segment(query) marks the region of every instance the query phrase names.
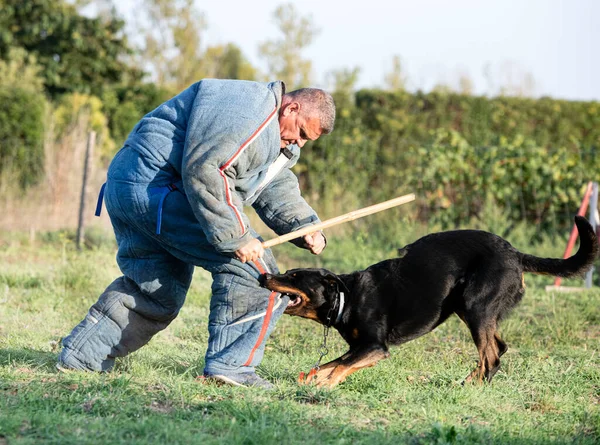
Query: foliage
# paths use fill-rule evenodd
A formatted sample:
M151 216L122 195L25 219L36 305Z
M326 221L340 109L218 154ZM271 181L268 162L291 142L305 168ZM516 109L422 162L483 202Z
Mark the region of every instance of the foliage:
M384 76L386 85L389 90L394 91L400 91L406 89L407 77L403 69L401 60L399 56L395 55L392 61L392 70Z
M138 61L152 76L158 86L178 92L201 79L206 77L255 80L256 71L237 46L231 43L223 45L210 46L204 49L203 44L203 33L207 28L204 16L194 5L193 0L153 0L141 2L140 6L147 18L146 24L138 26L138 33L144 37L144 44Z
M103 112L108 120L108 124L110 131L110 136L115 142L117 149L123 144L129 133L140 119L159 105L173 96L175 92L169 89L158 86L152 83L147 83L143 84L136 84L116 87L105 91L102 97L103 107Z
M319 31L317 27L313 25L311 16L302 16L293 4L289 3L278 6L273 14L273 18L283 37L276 40L268 40L260 45L259 52L268 64L268 72L269 80L279 79L285 82L289 90L310 86L312 65L310 60L302 57L302 51L311 44Z
M36 58L21 48L15 47L10 49L5 60L0 59L0 171L3 175L5 180L16 180L22 190L36 183L40 178L43 172L44 154L43 143L45 120L45 111L47 107L47 102L43 93L44 80L41 76L42 67L38 64Z
M6 59L0 59L0 86L7 88L17 88L34 93L42 94L44 90L44 80L42 76L42 72L43 68L38 64L35 56L29 54L22 48L15 47L9 49Z
M69 92L81 92L100 95L106 86L117 84L128 79L138 79L142 76L139 70L128 65L124 59L132 52L123 33L124 22L116 17L89 18L79 14L76 7L63 0L0 0L0 59L6 59L12 47L21 47L34 56L42 67L46 91L53 97Z
M526 220L535 224L539 231L562 229L572 223L571 216L578 208L586 182L599 179L600 165L600 104L593 102L571 102L544 98L536 101L531 99L470 97L456 94L392 92L362 90L356 94L356 107L348 107L348 97L343 95L334 133L306 146L296 170L308 195L330 214L340 212L339 203L355 208L411 192L417 193L417 217L424 221L430 220L447 228L463 225L482 215L482 209L487 205L494 205L507 211L513 221Z
M340 114L346 118L355 106L354 96L355 87L360 75L360 67L355 67L351 69L347 68L336 70L334 70L328 74L329 77L333 86L332 93L336 106L338 117Z
M223 79L231 79L254 80L257 78L257 71L245 57L239 47L231 43L224 45L212 46L208 47L205 53L203 62L206 67L207 77Z
M14 86L0 86L0 172L13 175L23 189L35 184L41 177L43 173L45 113L47 103L43 95L30 90L18 88Z
M55 137L59 139L68 133L83 120L84 122L84 128L95 131L97 135L96 144L96 150L105 158L113 154L115 146L109 132L107 119L103 111L103 105L99 98L77 93L62 95L56 106L53 113L54 121L54 129Z
M410 147L407 157L419 160L410 183L413 188L420 191L422 199L420 208L424 218L432 218L444 222L444 227L454 227L480 215L485 204L489 201L506 210L513 221L525 220L532 221L542 229L546 228L563 209L575 209L581 200L582 188L590 178L589 175L595 166L582 162L579 153L573 153L561 146L551 150L540 146L530 139L518 137L511 141L500 137L493 146L474 148L455 131L437 130L435 141L426 147ZM600 156L593 163L600 170ZM571 224L570 217L565 222Z
M169 87L177 91L181 90L203 77L204 73L204 68L202 64L202 33L206 27L204 16L195 7L192 0L151 0L143 2L140 6L140 10L145 12L146 24L140 26L139 33L144 37L144 45L139 63L151 74L158 85Z
M392 92L373 90L357 91L356 100L367 128L380 133L384 143L394 149L402 149L411 144L422 144L431 142L435 137L430 131L441 128L457 131L471 146L488 146L501 136L512 140L519 136L527 138L544 147L564 146L573 150L600 145L600 104L596 102L582 102L558 100L548 98L534 99L510 97L487 98L455 94Z
M600 104L596 102L573 102L543 98L537 100L511 97L486 98L452 93L446 87L430 93L408 93L400 59L397 55L385 80L390 90L355 90L359 68L340 70L330 73L339 116L333 134L306 145L296 169L305 196L327 216L410 192L416 193L419 201L411 205L417 218L445 227L460 226L482 218L486 207L497 206L514 220L535 223L540 232L569 226L587 180L596 180L600 165ZM45 103L40 83L59 109L58 132L66 116L79 114L82 106L91 111L92 124L101 135L103 159L108 159L143 115L202 77L254 79L261 76L233 43L204 47L205 18L190 0L154 0L137 4L149 19L148 26L136 29L146 45L136 60L123 33L124 24L105 1L100 17L93 19L80 15L77 8L89 1L69 2L65 0L0 0L0 85L20 92L3 91L3 95L15 94L15 105L6 100L0 107L8 119L1 123L0 148L4 171L15 167L21 185L33 184L42 171L41 103ZM269 80L280 77L290 89L310 84L310 61L301 55L319 33L317 27L292 4L278 6L273 15L282 37L262 43L260 50L269 67ZM155 77L155 83L143 83L140 69L131 67L135 60ZM39 93L36 104L28 111L22 89ZM473 88L463 75L461 89L468 92Z

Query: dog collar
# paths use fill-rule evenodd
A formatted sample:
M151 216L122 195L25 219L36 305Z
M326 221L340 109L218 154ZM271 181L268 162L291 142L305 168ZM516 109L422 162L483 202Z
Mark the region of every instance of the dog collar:
M345 296L343 292L340 292L339 295L339 304L338 313L334 324L336 324L341 320L342 314L344 308L345 302Z

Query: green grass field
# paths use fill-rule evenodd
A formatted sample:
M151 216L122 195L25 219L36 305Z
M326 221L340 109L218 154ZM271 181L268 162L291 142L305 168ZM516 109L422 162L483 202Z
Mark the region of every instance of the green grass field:
M379 443L408 444L482 443L505 444L567 443L596 444L600 442L600 290L569 294L544 292L543 285L553 282L549 277L530 277L524 301L501 326L501 333L510 347L492 385L463 387L460 383L476 364L476 350L465 327L455 316L431 334L391 351L391 358L356 374L332 391L298 386L295 379L300 371L308 371L317 358L322 335L322 327L310 321L284 316L270 340L259 373L277 384L275 392L217 386L195 379L202 372L207 333L210 276L198 269L188 299L179 317L143 349L120 361L111 374L56 373L54 368L59 339L70 331L113 278L119 275L111 242L79 254L65 236L49 236L32 244L16 235L4 234L0 240L0 444L186 444L239 443L246 444ZM333 241L320 259L288 246L277 247L282 270L297 266L324 265L339 273L361 268L392 255L396 246L378 247L364 239ZM345 345L336 332L331 332L329 360L345 352Z

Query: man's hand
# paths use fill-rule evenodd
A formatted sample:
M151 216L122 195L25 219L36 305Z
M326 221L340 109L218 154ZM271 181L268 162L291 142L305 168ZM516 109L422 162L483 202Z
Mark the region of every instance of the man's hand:
M255 238L243 246L235 252L235 256L243 263L256 261L256 260L264 255L264 249L260 240Z
M326 245L326 242L322 232L319 231L306 235L303 238L305 243L308 248L313 254L318 255L323 251Z

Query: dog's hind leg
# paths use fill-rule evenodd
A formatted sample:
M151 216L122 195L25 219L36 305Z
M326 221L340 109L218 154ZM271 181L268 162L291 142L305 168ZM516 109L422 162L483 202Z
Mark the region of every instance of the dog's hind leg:
M513 307L518 303L521 293L521 274L507 269L502 272L498 272L499 266L485 264L469 277L463 295L463 303L456 312L459 316L468 326L479 353L479 360L477 368L466 378L465 382L476 381L481 383L485 380L490 383L500 366L500 357L507 351L507 346L497 333L498 321Z
M495 333L495 338L499 351L499 357L501 357L508 349L508 347L505 342L501 339L497 333Z
M498 336L496 332L496 322L489 322L489 324L482 326L473 326L469 325L473 339L477 347L479 354L479 360L476 368L465 378L465 383L474 381L481 384L485 380L490 382L500 366L500 357L507 349L506 345Z
M459 318L468 326L471 331L473 339L478 349L479 355L478 367L464 380L468 383L474 379L482 383L484 377L490 382L500 366L500 357L507 351L508 347L496 331L496 323L494 323L492 328L477 329L473 330L466 319L464 313L456 311Z

